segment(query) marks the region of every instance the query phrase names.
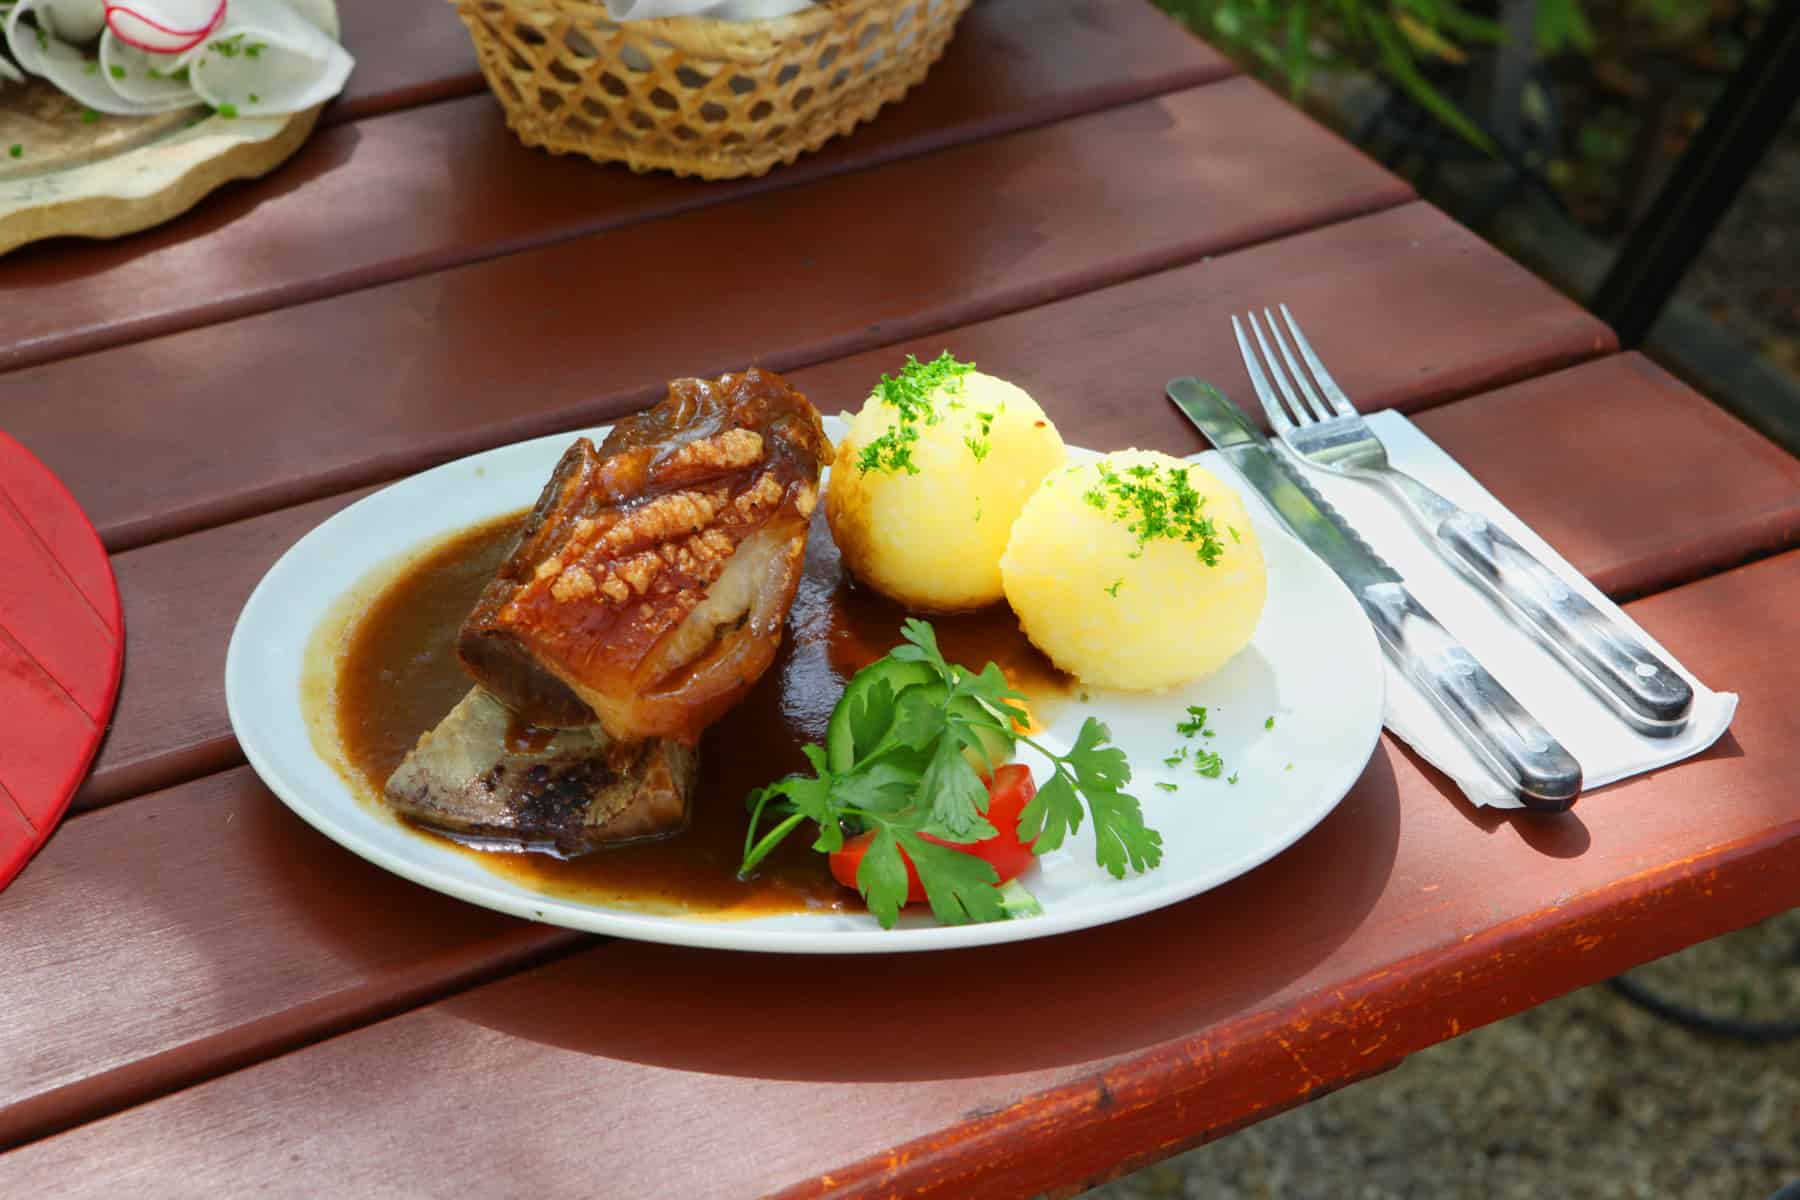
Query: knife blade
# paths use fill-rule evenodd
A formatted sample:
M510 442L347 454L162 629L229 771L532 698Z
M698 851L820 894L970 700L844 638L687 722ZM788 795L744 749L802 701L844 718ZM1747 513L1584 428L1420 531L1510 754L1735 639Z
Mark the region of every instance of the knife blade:
M1264 437L1222 392L1195 377L1171 379L1166 390L1171 401L1269 503L1296 537L1338 575L1367 614L1388 657L1442 713L1459 737L1526 807L1551 813L1569 809L1582 789L1581 765L1412 595L1401 576L1354 531L1300 474L1281 460Z

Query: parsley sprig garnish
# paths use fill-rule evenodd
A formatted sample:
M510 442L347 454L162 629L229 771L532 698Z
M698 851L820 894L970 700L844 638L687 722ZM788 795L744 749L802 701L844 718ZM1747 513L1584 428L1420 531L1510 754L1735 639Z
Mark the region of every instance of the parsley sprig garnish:
M1139 802L1123 790L1131 779L1130 764L1103 722L1088 717L1067 754L1058 754L1020 731L1028 717L997 665L990 662L978 674L944 659L929 623L909 618L889 659L928 666L943 687L906 687L898 692L883 678L859 692L846 715L860 752L847 769L833 772L821 747L804 747L813 775L792 774L749 795L751 819L739 874L748 875L782 841L806 821L818 827L813 849L828 854L842 848L847 833L874 832L856 877L857 888L882 927L891 929L907 896L908 880L901 852L913 863L935 917L947 924L993 921L1006 917L993 866L955 848L996 835L987 817L988 790L964 751L993 766L984 738L1027 744L1050 761L1052 774L1018 817L1018 836L1041 855L1057 848L1091 816L1098 864L1116 878L1156 867L1162 859L1162 836L1144 824ZM766 834L758 835L765 817L781 818Z
M959 362L948 350L927 364L910 355L898 376L883 375L874 392L881 404L898 410L895 423L861 450L856 463L860 474L877 471L920 473L912 454L921 425L935 426L944 418L936 400L940 390L949 397L947 407L954 409L962 407L955 397L961 393L961 379L975 369L974 364ZM989 447L986 440L994 414L976 414L981 423L981 436L966 438L965 443L978 461L986 457Z
M1197 557L1207 566L1215 565L1225 550L1212 520L1201 513L1206 498L1194 489L1185 470L1140 463L1119 471L1103 461L1097 465L1099 481L1082 494L1084 502L1122 522L1137 539L1137 549L1131 557L1140 557L1146 544L1158 540L1172 540L1194 545Z

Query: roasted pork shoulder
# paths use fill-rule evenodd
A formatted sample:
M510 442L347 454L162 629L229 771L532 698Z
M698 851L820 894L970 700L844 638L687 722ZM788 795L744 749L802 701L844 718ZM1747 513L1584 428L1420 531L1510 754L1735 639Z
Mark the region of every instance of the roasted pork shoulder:
M423 826L477 839L490 839L575 856L606 846L679 832L687 824L698 759L693 748L664 739L633 743L614 742L596 727L520 733L516 715L480 688L473 688L439 725L425 734L385 784L385 796L391 807Z
M597 721L614 740L671 738L693 746L703 730L740 699L771 664L799 580L808 524L817 501L819 473L832 452L815 408L779 376L756 368L711 380L677 379L657 407L619 423L599 448L581 438L566 452L523 528L518 545L483 593L461 632L458 650L465 668L489 691L534 725L570 727Z

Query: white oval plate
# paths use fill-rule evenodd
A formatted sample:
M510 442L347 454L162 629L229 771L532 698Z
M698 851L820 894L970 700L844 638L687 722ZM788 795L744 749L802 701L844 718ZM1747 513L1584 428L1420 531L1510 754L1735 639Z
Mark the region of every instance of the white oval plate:
M1101 717L1132 762L1132 792L1165 842L1161 867L1117 882L1095 864L1089 823L1022 877L1045 908L1041 917L955 927L937 926L928 912L904 911L899 927L884 932L867 913L813 913L738 919L659 915L554 898L496 876L463 853L421 836L362 802L312 744L301 698L302 665L309 640L336 603L364 577L457 530L530 505L576 432L515 444L426 471L361 500L308 533L270 569L242 610L227 652L226 694L231 723L251 765L292 811L345 848L405 878L475 904L529 919L627 938L723 949L797 953L849 953L923 951L1037 938L1120 920L1183 900L1245 874L1294 843L1330 813L1367 765L1381 727L1384 675L1372 628L1342 583L1282 528L1255 517L1269 569L1269 601L1252 644L1216 674L1181 689L1150 697L1087 688L1088 702L1063 704L1041 741L1066 750L1087 714ZM1162 762L1184 739L1174 731L1189 704L1206 705L1216 737L1191 744L1219 751L1235 784ZM1041 783L1043 761L1024 750ZM844 426L827 417L827 430L836 440ZM608 430L581 431L598 442Z

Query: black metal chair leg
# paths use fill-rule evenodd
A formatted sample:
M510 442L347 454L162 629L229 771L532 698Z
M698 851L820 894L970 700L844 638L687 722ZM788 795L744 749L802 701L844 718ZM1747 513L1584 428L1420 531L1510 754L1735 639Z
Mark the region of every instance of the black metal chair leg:
M1626 348L1638 346L1788 117L1800 95L1800 2L1773 5L1762 31L1636 230L1632 233L1591 301L1591 310L1614 328Z

